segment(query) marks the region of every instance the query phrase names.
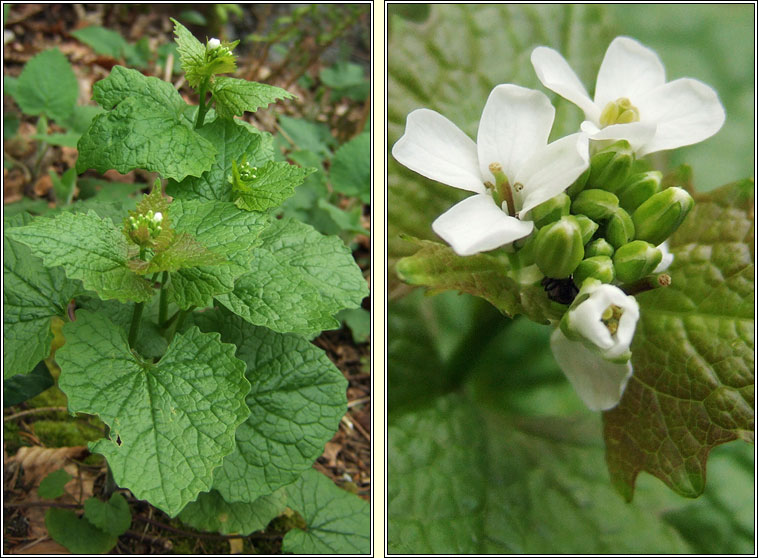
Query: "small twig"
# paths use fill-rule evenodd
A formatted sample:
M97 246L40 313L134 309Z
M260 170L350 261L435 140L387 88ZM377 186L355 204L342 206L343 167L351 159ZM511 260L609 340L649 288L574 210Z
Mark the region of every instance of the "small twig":
M356 421L347 415L342 417L341 422L345 423L350 429L354 428L370 442L371 439L369 433Z
M166 59L166 64L164 76L164 81L171 83L171 79L174 61L174 57L173 53L169 53Z
M68 409L65 407L40 407L23 411L10 415L4 417L4 422L5 422L19 418L23 416L39 413L46 412L68 412Z
M367 397L363 397L349 401L347 405L348 409L371 401L371 397L369 396L365 396Z

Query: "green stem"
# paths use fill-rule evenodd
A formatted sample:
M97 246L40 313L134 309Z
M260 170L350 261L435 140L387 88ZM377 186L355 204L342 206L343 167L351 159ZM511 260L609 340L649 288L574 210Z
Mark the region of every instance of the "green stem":
M180 330L184 323L188 314L192 313L197 306L191 306L187 309L178 311L178 318L176 314L171 318L173 322L167 332L168 334L166 337L170 345L177 331Z
M168 310L168 302L167 291L166 287L168 280L168 272L164 271L161 278L161 287L159 303L159 310L158 325L162 324L166 321Z
M208 79L203 81L200 87L199 94L199 100L200 104L198 109L196 121L194 126L195 130L203 126L205 116L210 107L205 101L208 83Z
M142 315L144 308L144 302L138 302L140 303L135 303L133 313L128 339L129 347L133 348L135 344L139 330Z

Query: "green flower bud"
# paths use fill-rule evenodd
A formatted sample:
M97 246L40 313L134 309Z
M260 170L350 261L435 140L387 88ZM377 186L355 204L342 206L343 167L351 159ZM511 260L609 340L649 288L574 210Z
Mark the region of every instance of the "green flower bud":
M580 214L584 214L595 222L604 221L611 217L619 207L618 198L613 194L607 191L598 189L588 189L579 193L572 203L571 210L574 215Z
M583 244L587 244L590 240L599 227L600 226L585 215L581 214L574 216L579 224L580 226Z
M614 214L609 219L606 226L605 236L608 241L613 247L618 248L634 239L635 235L635 228L631 217L624 209L618 208Z
M539 268L547 277L559 279L569 277L584 257L584 251L581 232L581 227L574 216L569 215L551 223L539 230L535 243L535 262Z
M531 211L531 217L537 228L541 228L550 223L556 221L562 217L569 214L571 201L568 195L562 193L534 207Z
M638 280L651 273L655 269L662 259L662 253L660 249L650 243L640 240L636 240L618 248L614 254L613 259L616 277L621 283L630 283Z
M591 171L589 166L564 192L572 199L574 199L578 193L584 189Z
M585 280L590 277L598 280L603 283L611 283L615 278L615 272L612 260L607 256L595 256L582 260L573 273L573 279L575 284L581 287Z
M677 187L671 187L654 195L636 209L632 216L636 233L636 238L647 241L655 245L659 245L664 241L678 228L694 205L694 199L684 190Z
M662 178L662 173L658 171L651 171L631 175L617 193L621 207L629 212L633 212L644 202L659 191Z
M628 177L635 159L633 151L628 141L620 140L594 154L590 160L590 175L587 181L587 186L591 188L599 188L611 192L615 192L621 187Z
M610 257L614 255L614 247L604 238L598 238L588 243L585 247L585 257L607 256Z

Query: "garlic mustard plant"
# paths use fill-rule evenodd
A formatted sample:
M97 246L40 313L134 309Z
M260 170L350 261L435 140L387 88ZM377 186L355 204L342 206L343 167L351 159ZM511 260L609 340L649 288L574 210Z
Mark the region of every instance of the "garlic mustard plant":
M666 83L664 66L657 54L637 41L627 37L618 37L610 43L597 76L594 99L590 98L584 86L561 54L549 47L538 47L531 53L531 61L542 84L583 109L586 119L581 128L594 140L627 139L639 156L659 151L676 148L700 142L715 134L725 122L725 112L716 92L709 86L696 79L682 78Z
M530 234L534 227L529 214L535 207L565 190L588 166L587 139L584 134L578 133L549 144L547 140L554 120L555 110L543 93L512 85L501 85L493 89L485 105L480 122L476 143L445 117L430 109L419 109L408 115L405 133L393 147L392 154L403 165L429 178L476 194L452 207L434 222L433 229L460 255L471 255L511 243Z
M339 237L324 236L310 226L290 218L280 218L280 205L312 171L275 158L272 136L237 117L293 95L278 87L220 75L235 70L234 44L211 39L205 45L175 21L176 43L187 80L199 95L199 106L189 105L172 84L117 65L93 87L93 98L104 108L78 142L78 172L143 169L159 175L151 191L128 214L119 207L90 206L88 211L60 211L52 217L17 216L5 222L4 252L14 254L6 259L5 378L28 373L51 352L50 318L61 317L65 344L54 355L61 369L59 387L67 395L69 412L95 415L106 424L105 437L90 444L90 451L105 456L114 483L168 513L208 527L219 515L233 515L243 523L233 529L254 531L287 506L297 506L299 490L317 490L309 470L337 429L346 408L346 378L310 339L325 329L339 328L338 311L359 306L368 293L367 283L350 250ZM362 502L347 507L360 511L360 552L368 551L368 512ZM250 505L262 503L268 515L251 522Z

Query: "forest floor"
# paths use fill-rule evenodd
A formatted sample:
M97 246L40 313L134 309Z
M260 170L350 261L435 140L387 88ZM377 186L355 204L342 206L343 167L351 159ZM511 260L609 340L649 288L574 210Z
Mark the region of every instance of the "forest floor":
M145 37L151 53L172 40L172 25L168 17L182 18L182 8L188 8L207 23L187 26L198 36L217 36L244 39L236 51L240 55L237 76L286 88L299 98L278 104L277 112L325 124L337 143L345 142L368 127L369 96L364 100L334 95L318 81L320 71L343 59L364 67L367 75L370 65L369 8L326 45L318 43L318 29L297 28L285 43L243 41L251 32L272 37L273 20L290 8L244 4L241 13L224 13L211 5L187 4L130 5L14 4L5 21L4 75L18 77L25 63L42 50L58 48L72 64L80 86L79 104L91 104L92 84L108 75L113 65L125 62L96 52L70 34L89 25L101 25L120 34L131 45ZM101 424L93 419L68 416L65 395L54 386L28 401L4 409L4 553L41 554L68 552L48 537L44 521L45 509L52 504L37 498L36 487L49 472L64 467L78 481L72 485L79 501L98 492L105 482L106 468L104 461L87 450L87 441L102 437ZM348 409L337 432L313 467L368 501L371 495L371 378L369 338L345 327L323 333L312 342L323 349L348 380ZM190 554L279 553L286 528L280 519L273 520L267 529L245 537L197 532L123 490L130 504L134 520L111 554ZM49 169L59 175L75 165L77 154L75 147L53 146L42 153L34 139L36 118L20 115L16 134L4 137L4 160L16 163L4 166L4 214L16 209L54 208L55 200ZM370 276L370 236L366 234L342 235L368 280ZM165 68L156 59L139 70L172 81L186 99L197 101L179 73ZM135 185L131 195L147 192L152 176L136 171L123 175L111 171L100 177L115 183ZM272 111L263 110L247 117L256 127L274 133L283 133ZM364 204L360 213L360 226L370 232L370 204ZM10 96L4 95L4 112L19 112ZM58 371L53 355L46 362L54 378ZM356 201L338 197L342 206ZM363 308L370 311L370 298L364 299ZM340 19L332 17L325 27Z

